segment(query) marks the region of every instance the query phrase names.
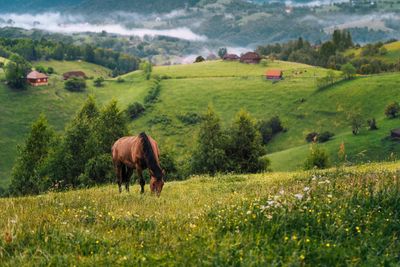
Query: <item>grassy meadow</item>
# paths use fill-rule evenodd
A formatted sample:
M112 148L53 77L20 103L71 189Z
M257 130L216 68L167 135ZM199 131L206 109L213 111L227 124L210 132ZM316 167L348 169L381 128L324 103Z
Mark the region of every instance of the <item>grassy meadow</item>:
M197 176L182 182L167 182L160 198L150 196L148 186L144 195L139 195L139 186L135 185L131 192L119 194L116 185L29 197L0 199L0 261L2 266L108 266L112 265L129 266L265 266L269 265L292 266L340 265L353 266L393 266L399 263L400 236L399 206L400 200L399 163L373 164L349 168L339 168L322 171L244 175L218 175L214 177Z
M382 45L387 49L387 53L384 55L368 56L364 56L364 58L371 59L378 59L383 61L387 63L398 63L400 58L400 41L396 41L398 42L393 42L386 44ZM362 49L361 48L355 49L350 49L345 53L348 55L353 54L357 57L360 57Z

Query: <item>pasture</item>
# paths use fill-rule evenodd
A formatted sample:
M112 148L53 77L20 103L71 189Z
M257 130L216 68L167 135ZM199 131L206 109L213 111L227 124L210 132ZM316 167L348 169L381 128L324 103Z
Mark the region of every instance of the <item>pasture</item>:
M397 265L399 260L398 252L400 248L398 237L400 233L398 210L400 198L399 163L373 164L349 168L340 168L314 172L269 173L253 175L197 176L182 182L167 182L160 198L149 195L148 185L144 195L139 195L139 186L135 185L131 192L119 194L115 185L59 193L55 192L33 197L0 199L0 260L3 266L37 266L41 265L66 266L120 265L125 266L210 266L223 265L246 266L289 265L298 266L335 265L339 263L350 266L360 266Z

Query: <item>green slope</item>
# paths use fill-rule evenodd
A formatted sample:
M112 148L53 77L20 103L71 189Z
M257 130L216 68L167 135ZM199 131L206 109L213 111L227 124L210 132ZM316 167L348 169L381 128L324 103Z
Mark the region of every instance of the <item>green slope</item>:
M111 71L102 67L84 62L63 62L51 61L49 62L40 62L41 65L53 67L58 74L50 76L50 85L46 87L29 88L25 91L12 90L3 84L5 83L0 83L0 186L5 186L9 183L11 170L16 155L17 145L22 143L29 130L31 123L36 120L40 113L44 113L48 117L51 124L58 130L62 130L65 124L73 115L82 104L88 94L93 94L100 104L104 104L114 98L118 100L121 108L125 108L131 102L143 99L149 85L140 75L132 75L123 83L118 83L114 80L107 80L102 88L94 88L92 80L87 80L88 88L85 93L70 93L63 88L63 81L60 75L65 71L74 70L84 70L88 76L105 76Z
M387 53L384 55L367 56L363 58L372 59L378 59L383 61L387 63L398 63L400 60L400 41L396 41L398 42L393 42L386 44L382 45L387 49ZM357 48L359 49L350 49L344 54L349 55L354 54L356 58L360 58L361 54L362 48Z

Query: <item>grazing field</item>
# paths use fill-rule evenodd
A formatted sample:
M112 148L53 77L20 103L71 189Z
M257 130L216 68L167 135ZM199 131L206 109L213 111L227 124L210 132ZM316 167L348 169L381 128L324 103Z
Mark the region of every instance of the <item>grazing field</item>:
M95 78L101 76L105 78L110 76L111 70L101 66L83 61L62 61L51 60L47 61L40 61L32 63L33 67L39 65L46 67L53 67L56 73L60 75L66 72L71 71L82 71L89 77L93 77Z
M152 266L242 266L265 266L269 265L298 266L336 265L357 266L393 266L399 263L400 199L399 163L386 164L374 164L349 168L341 168L315 172L271 173L252 175L232 175L209 177L197 176L183 182L167 182L160 198L149 195L148 186L144 195L140 195L138 184L131 193L119 194L116 185L29 197L0 199L0 261L2 266L91 266L95 265Z
M382 60L387 63L398 63L400 59L400 41L396 41L398 42L393 42L386 44L382 45L387 49L387 53L385 55L367 56L363 56L363 58L372 59L378 59ZM361 53L362 49L358 48L359 49L350 49L345 53L348 55L353 54L357 57L361 57Z
M67 70L76 70L78 66L84 66L80 69L85 71L90 75L94 73L101 73L105 74L109 71L99 66L86 63L82 64L77 62L70 63L54 64L56 62L47 62L49 66L53 66L57 74L50 75L49 86L36 88L30 87L26 90L22 91L10 89L1 82L0 85L0 186L6 186L9 184L11 171L17 150L17 145L22 143L29 130L30 126L38 117L40 113L44 113L56 130L60 131L80 107L89 94L93 94L100 105L107 103L114 98L118 101L122 110L132 102L142 100L148 89L148 82L143 79L141 75L132 75L122 83L119 83L114 80L107 80L102 87L98 88L93 86L92 80L87 80L88 87L84 93L72 93L64 89L64 83L60 75ZM64 66L65 70L58 69L58 66ZM89 72L89 67L94 70ZM0 80L2 75L0 71Z

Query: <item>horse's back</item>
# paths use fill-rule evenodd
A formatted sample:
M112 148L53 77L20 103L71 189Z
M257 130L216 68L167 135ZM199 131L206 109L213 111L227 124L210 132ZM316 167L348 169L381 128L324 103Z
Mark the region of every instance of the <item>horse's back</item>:
M113 144L112 149L112 154L113 160L114 162L118 161L123 162L132 161L131 156L132 158L132 146L133 148L137 141L137 136L127 136L119 139Z

